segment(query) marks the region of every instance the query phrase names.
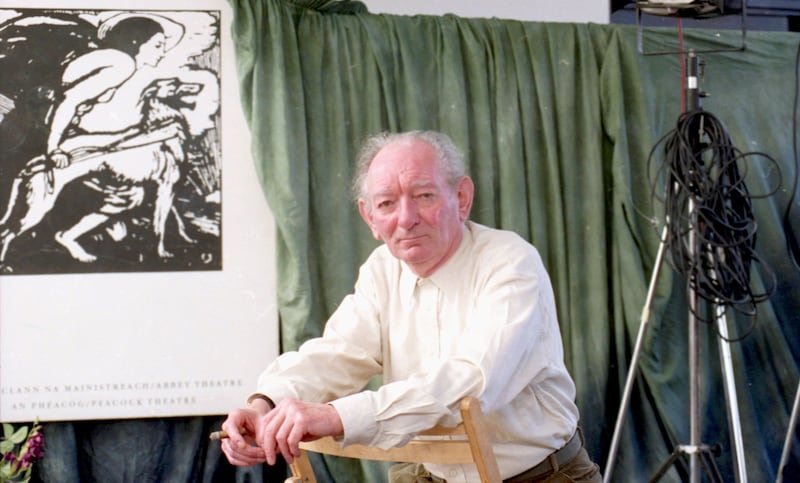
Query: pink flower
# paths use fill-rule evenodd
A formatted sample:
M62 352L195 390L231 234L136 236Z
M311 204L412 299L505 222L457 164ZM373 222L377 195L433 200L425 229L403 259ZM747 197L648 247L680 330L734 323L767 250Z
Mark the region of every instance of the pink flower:
M44 437L37 420L30 428L24 427L15 430L11 424L3 423L3 435L0 441L2 456L0 463L2 467L0 481L26 481L30 479L33 463L44 455Z
M20 459L22 468L29 468L33 462L40 458L43 454L43 447L44 443L43 436L38 427L34 427L34 430L29 435L26 443L21 450L21 455Z

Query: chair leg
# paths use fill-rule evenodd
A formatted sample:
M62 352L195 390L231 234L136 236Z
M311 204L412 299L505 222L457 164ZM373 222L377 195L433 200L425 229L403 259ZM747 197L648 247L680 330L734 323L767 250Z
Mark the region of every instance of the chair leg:
M313 468L305 450L301 450L300 455L295 458L294 462L290 464L291 469L293 476L285 480L285 483L317 483L314 475Z

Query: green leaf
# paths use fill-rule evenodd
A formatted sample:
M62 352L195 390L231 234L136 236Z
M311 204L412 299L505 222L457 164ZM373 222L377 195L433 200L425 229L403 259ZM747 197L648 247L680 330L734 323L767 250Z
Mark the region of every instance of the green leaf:
M7 439L13 434L14 430L12 425L7 423L3 423L4 438Z
M14 447L14 443L8 440L2 440L4 441L0 441L0 454L1 452L0 457L6 453L13 451Z
M25 441L27 437L29 428L26 426L22 426L8 439L17 445Z

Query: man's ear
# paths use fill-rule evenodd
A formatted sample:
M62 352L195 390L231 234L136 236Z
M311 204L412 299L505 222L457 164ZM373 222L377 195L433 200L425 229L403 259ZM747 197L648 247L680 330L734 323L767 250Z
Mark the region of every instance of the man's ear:
M468 219L472 206L474 195L474 184L469 176L463 176L459 181L457 185L457 190L458 208L460 221L464 222Z
M371 230L372 234L375 239L380 241L381 239L380 235L376 229L373 222L371 210L367 207L367 203L364 199L360 198L358 201L358 206L359 212L362 218Z

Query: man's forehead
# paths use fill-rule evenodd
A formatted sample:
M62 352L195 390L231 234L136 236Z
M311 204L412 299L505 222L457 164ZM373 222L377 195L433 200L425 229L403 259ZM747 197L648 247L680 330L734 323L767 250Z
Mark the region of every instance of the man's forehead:
M368 193L374 196L390 195L401 189L418 190L423 189L427 190L436 189L440 186L433 177L425 176L427 177L410 177L405 180L394 178L384 178L372 180L368 180Z
M402 139L396 140L386 145L376 153L374 159L391 158L415 158L433 160L436 156L435 152L432 146L425 141L411 138L412 139Z

